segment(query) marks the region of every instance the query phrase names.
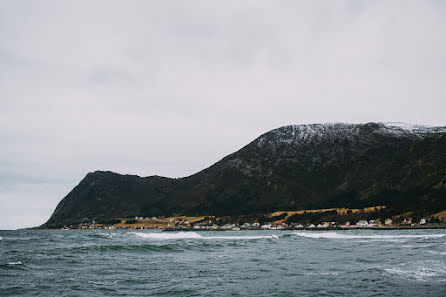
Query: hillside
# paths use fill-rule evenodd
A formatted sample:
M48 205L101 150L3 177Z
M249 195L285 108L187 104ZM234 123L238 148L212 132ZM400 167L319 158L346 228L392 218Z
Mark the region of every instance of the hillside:
M291 210L342 207L359 208L376 205L385 205L398 211L417 210L433 213L446 209L446 127L432 127L377 123L359 124L314 124L282 127L265 133L238 151L230 155L208 168L189 177L174 179L156 176L144 177L101 171L90 173L61 201L44 227L54 227L100 219L137 216L202 215L222 216L272 212L278 210Z

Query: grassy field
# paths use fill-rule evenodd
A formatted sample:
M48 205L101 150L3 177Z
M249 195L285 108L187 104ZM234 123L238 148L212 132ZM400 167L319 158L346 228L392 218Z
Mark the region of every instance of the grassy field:
M187 216L173 216L171 217L153 219L145 218L140 219L130 218L119 218L120 223L112 225L116 228L145 229L163 229L175 226L175 222L183 221L187 221L191 224L204 221L205 218L216 218L213 216L199 216L195 217ZM311 213L322 213L336 210L339 215L344 215L348 213L367 213L386 208L384 206L375 206L360 209L344 208L337 208L317 209L307 210L285 211L278 211L271 213L265 215L270 218L280 216L286 213L286 216L278 220L271 221L271 223L281 223L291 216L296 214ZM446 211L440 214L446 217Z
M277 211L270 214L267 216L272 217L279 216L285 213L288 215L284 218L273 222L275 223L279 223L284 221L291 216L296 214L311 213L321 213L336 210L339 215L344 215L351 211L353 213L359 213L361 212L366 213L373 212L376 210L380 210L386 208L386 206L372 206L374 207L360 208L362 209L342 208L337 208L317 209L309 210L287 211Z

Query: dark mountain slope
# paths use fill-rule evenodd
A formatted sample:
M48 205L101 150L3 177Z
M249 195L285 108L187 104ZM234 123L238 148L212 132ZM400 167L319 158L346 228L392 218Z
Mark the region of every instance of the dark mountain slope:
M100 171L88 174L81 183L60 202L53 215L45 225L51 227L102 218L180 214L199 215L234 215L278 210L338 207L361 207L382 204L408 210L422 207L430 211L446 208L446 127L405 126L394 124L369 123L361 125L345 124L318 124L282 127L264 134L237 152L226 157L212 166L190 177L179 179L152 177L145 178Z

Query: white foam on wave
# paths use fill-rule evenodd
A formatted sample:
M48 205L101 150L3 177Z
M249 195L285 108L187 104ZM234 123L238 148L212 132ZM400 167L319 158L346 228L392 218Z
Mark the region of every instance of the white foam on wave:
M446 272L444 269L437 267L392 267L383 270L387 272L387 273L401 277L407 279L411 279L419 281L423 281L430 280L435 277L442 277Z
M98 236L105 238L111 239L115 237L116 234L114 233L98 233Z
M2 239L4 238L0 236L0 241L4 240Z
M446 252L436 251L430 250L426 251L432 254L439 255L446 255Z
M149 239L167 240L178 239L200 239L207 240L211 239L234 240L241 240L260 239L264 239L269 238L271 239L276 238L274 239L280 238L276 235L260 236L202 236L195 232L186 232L172 233L168 232L156 233L152 233L134 232L133 234L139 237Z
M6 264L8 265L20 265L24 264L20 261L15 261L17 262L12 262Z
M416 238L437 238L446 237L446 234L434 234L412 235L406 235L402 234L398 235L361 235L345 234L341 234L334 232L299 232L294 234L301 237L314 238L337 239L383 239Z

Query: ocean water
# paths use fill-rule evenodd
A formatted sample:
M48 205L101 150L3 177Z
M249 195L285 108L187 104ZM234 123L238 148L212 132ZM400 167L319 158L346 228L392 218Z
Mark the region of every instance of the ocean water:
M0 231L0 296L7 296L446 296L446 230L403 230L382 231L364 230L332 231L241 231L219 232L183 232L72 230L45 230L35 231Z

